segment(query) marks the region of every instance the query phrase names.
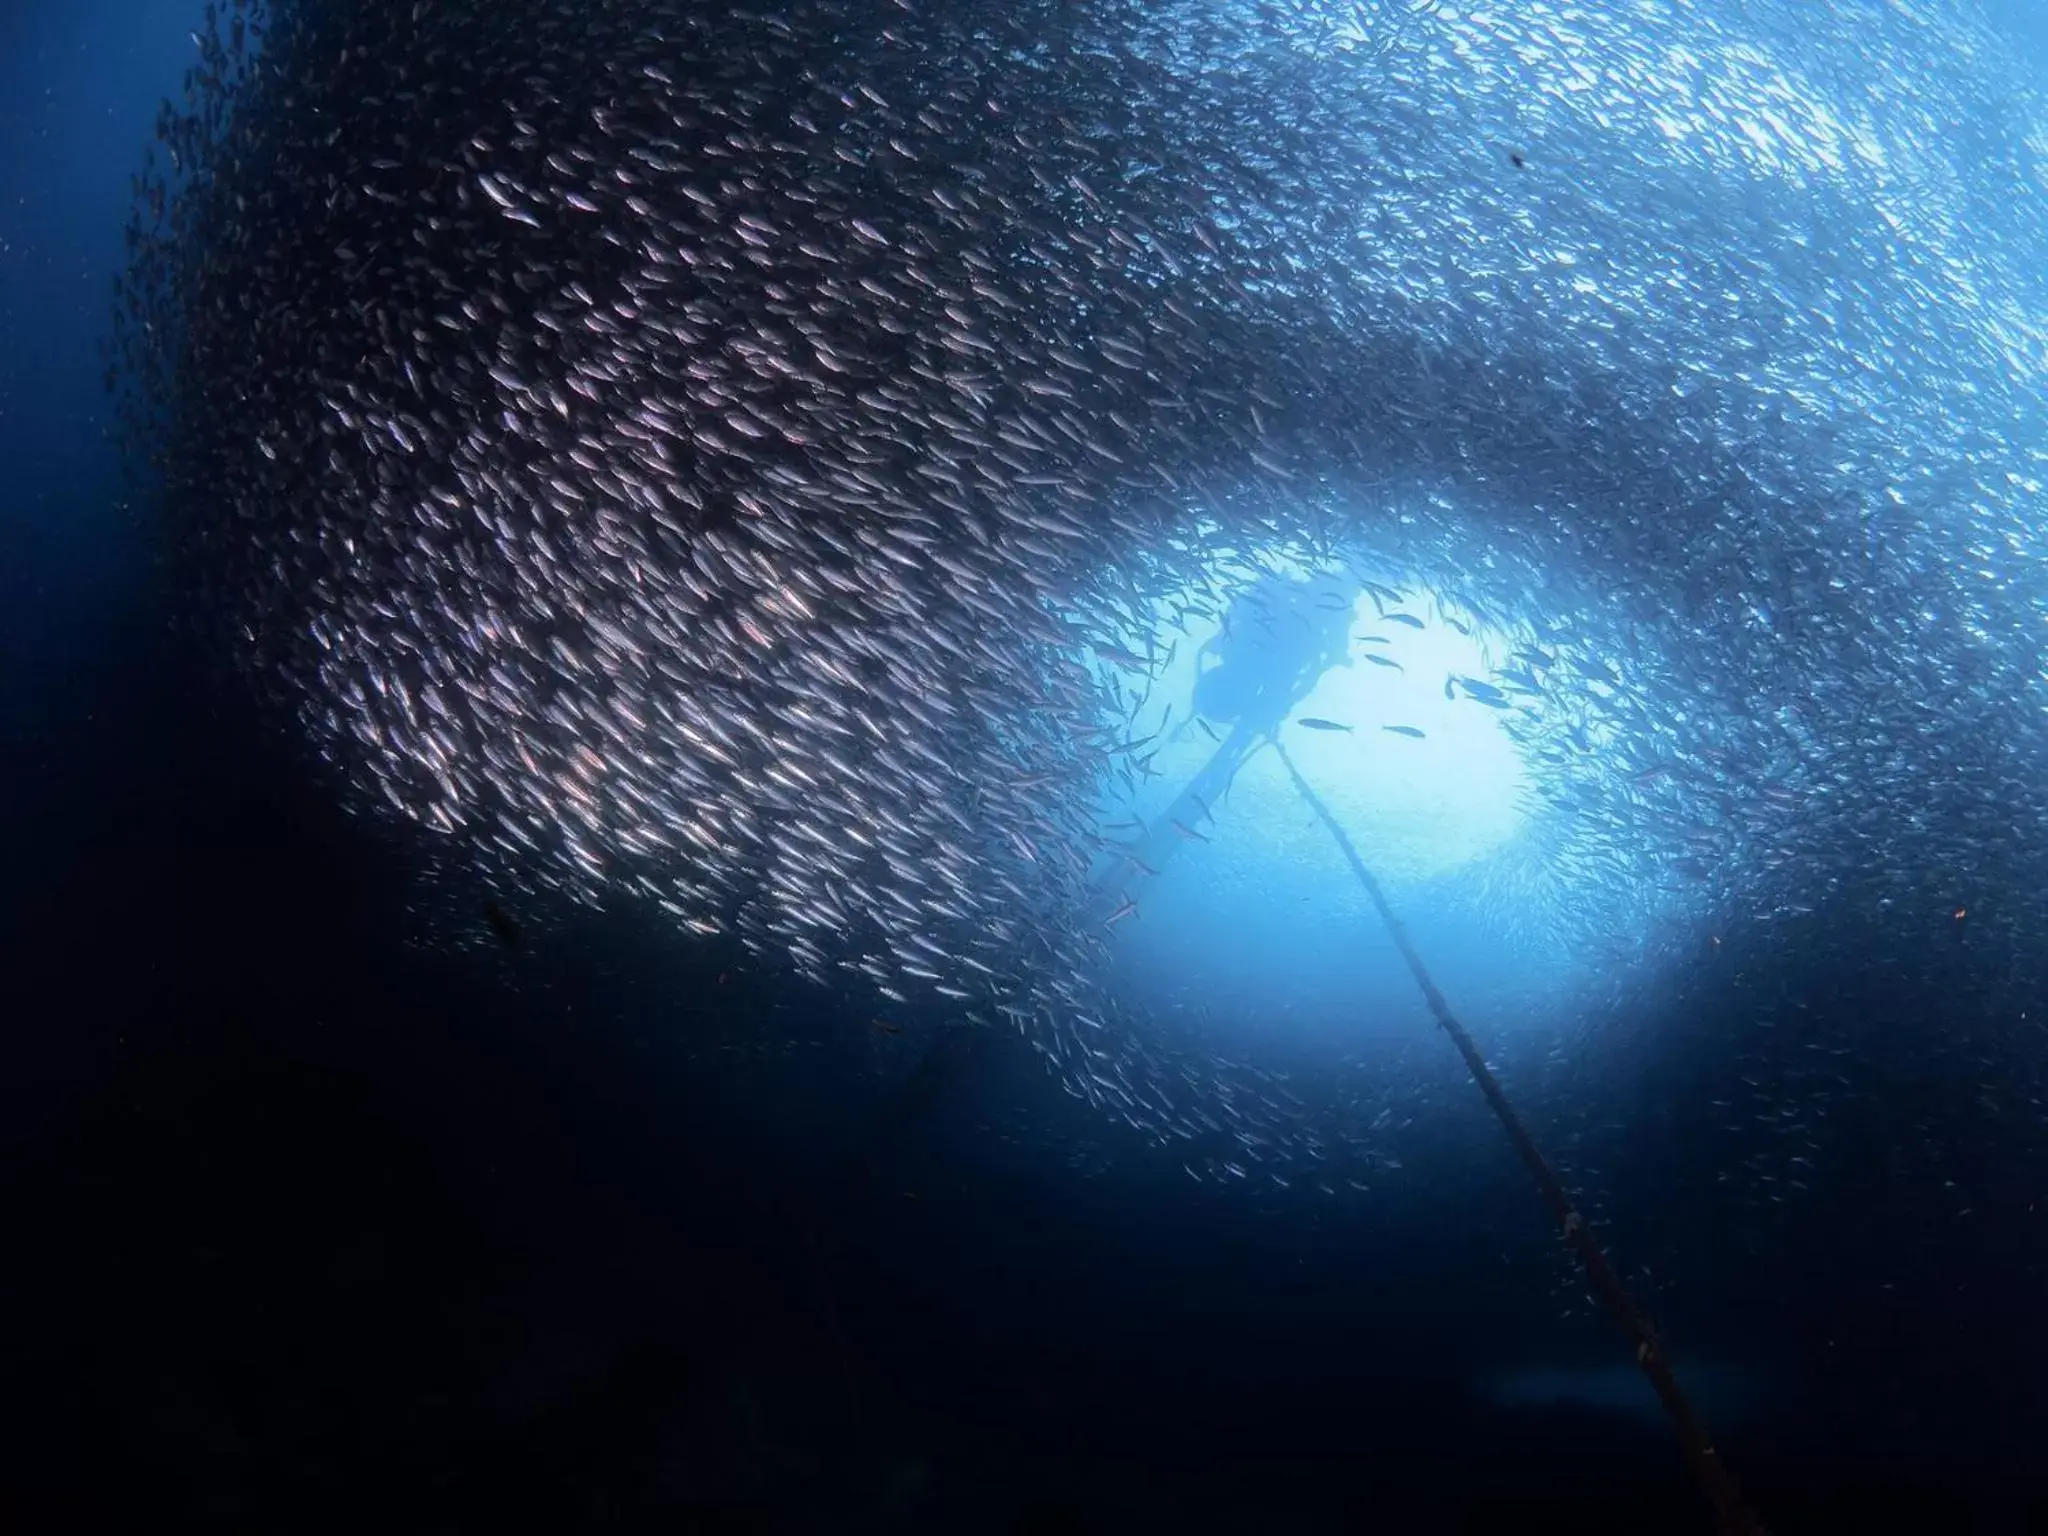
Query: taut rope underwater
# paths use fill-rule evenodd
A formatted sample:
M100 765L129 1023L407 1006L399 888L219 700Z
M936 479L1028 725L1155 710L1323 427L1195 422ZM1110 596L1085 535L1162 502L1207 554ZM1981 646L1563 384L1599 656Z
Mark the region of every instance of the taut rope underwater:
M1477 1085L1530 1172L1559 1225L1566 1242L1581 1263L1596 1294L1633 1343L1636 1362L1654 1388L1726 1536L1765 1536L1765 1531L1746 1504L1674 1374L1650 1324L1611 1265L1591 1229L1528 1132L1470 1036L1448 1007L1379 885L1344 832L1276 739L1273 743L1297 789L1332 836L1373 903L1439 1026L1452 1038Z

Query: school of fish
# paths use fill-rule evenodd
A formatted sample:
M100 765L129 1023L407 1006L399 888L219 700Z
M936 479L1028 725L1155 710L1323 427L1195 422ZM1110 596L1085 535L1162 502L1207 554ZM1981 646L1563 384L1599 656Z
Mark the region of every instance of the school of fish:
M1379 1156L1352 1104L1340 1133L1268 1074L1185 1047L1108 996L1088 885L1102 788L1131 752L1125 693L1155 662L1155 600L1205 587L1218 611L1263 549L1419 592L1516 640L1497 676L1446 679L1446 694L1501 713L1537 768L1539 872L1513 898L1569 941L1623 922L1649 888L1734 922L1812 906L1924 901L1923 873L1969 859L1979 885L2047 888L2042 199L2048 139L1979 36L1932 4L1754 5L1726 17L1561 5L818 0L764 9L680 0L218 4L137 190L112 358L133 449L162 475L183 544L255 676L293 709L351 789L522 887L657 903L693 933L732 933L818 979L929 999L1024 1030L1075 1092L1178 1151L1196 1177L1355 1178ZM1360 751L1406 747L1395 724L1359 734Z

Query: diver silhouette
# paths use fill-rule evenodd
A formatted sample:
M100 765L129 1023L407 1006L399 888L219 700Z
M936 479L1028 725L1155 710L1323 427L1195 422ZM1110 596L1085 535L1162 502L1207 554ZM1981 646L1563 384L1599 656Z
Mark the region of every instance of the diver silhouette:
M1349 664L1348 639L1354 594L1330 575L1293 579L1268 571L1233 599L1219 629L1199 651L1193 701L1195 713L1213 720L1238 722L1271 731L1328 669Z
M1092 878L1094 915L1109 925L1138 910L1134 892L1141 880L1155 877L1213 814L1241 768L1260 747L1277 742L1281 722L1332 666L1349 664L1349 631L1357 588L1330 574L1295 579L1267 571L1232 600L1220 627L1198 652L1193 702L1195 715L1230 726L1205 764L1133 842L1106 850Z

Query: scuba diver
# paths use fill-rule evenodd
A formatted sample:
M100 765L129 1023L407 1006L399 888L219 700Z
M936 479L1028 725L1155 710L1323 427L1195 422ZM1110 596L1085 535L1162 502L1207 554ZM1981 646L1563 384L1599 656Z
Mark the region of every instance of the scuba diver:
M1215 721L1252 722L1276 730L1288 711L1335 665L1350 665L1348 639L1355 592L1329 576L1294 580L1268 571L1233 599L1218 631L1201 648L1193 700L1195 713Z
M1357 586L1329 573L1300 579L1267 571L1233 599L1218 630L1200 649L1193 698L1193 714L1232 727L1204 766L1134 843L1117 846L1098 868L1093 884L1099 920L1112 924L1138 911L1131 889L1139 880L1157 875L1184 840L1199 838L1198 828L1239 771L1259 747L1275 739L1285 717L1333 666L1349 664L1349 635Z

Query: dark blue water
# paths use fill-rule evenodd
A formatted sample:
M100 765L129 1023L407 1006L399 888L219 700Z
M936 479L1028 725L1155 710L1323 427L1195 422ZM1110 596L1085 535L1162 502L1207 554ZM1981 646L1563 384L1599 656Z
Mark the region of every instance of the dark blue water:
M1618 1335L1584 1304L1535 1194L1441 1036L1375 1024L1372 1042L1408 1086L1408 1172L1368 1206L1199 1185L1063 1094L1015 1042L936 1047L945 1021L812 991L734 953L688 949L631 912L489 932L479 894L435 882L416 843L344 816L324 780L179 620L147 504L129 504L108 439L98 359L132 167L185 61L186 5L21 1L0 23L0 802L5 1260L0 1266L0 1520L13 1530L209 1529L978 1531L1480 1529L1547 1520L1586 1530L1708 1530L1706 1510ZM1738 1039L1766 967L1778 1014L1840 1051L1933 1021L1964 1044L1980 1017L1966 933L1931 927L1906 974L1878 965L1899 940L1821 917L1660 1002L1652 1036L1581 1068L1581 1095L1611 1106L1562 1151L1601 1174L1597 1212L1744 1486L1775 1530L1831 1529L1878 1514L1986 1530L2037 1520L2044 1243L2024 1131L1980 1113L1966 1048L1837 1093L1821 1076L1785 1091L1829 1115L1841 1157L1824 1196L1783 1219L1729 1216L1746 1151L1707 1106L1749 1068ZM2039 23L2012 6L2016 47L2044 48Z

